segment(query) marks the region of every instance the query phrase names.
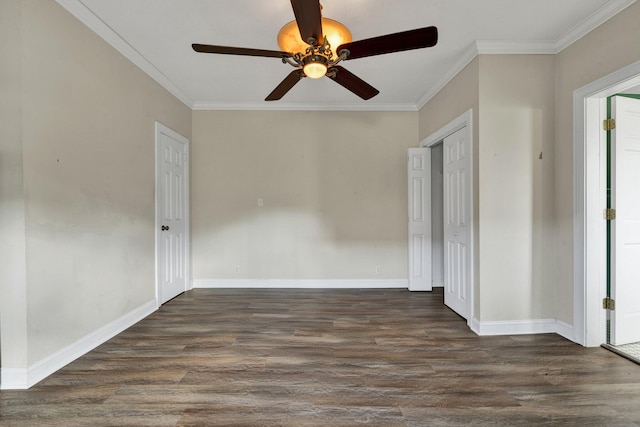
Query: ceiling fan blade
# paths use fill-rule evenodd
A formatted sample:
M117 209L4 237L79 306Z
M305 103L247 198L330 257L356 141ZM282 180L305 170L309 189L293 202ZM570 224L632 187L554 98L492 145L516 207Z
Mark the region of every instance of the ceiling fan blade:
M304 76L303 70L294 70L266 97L265 101L273 101L281 99L284 95L294 87Z
M309 38L315 39L317 44L321 45L323 41L322 20L320 4L318 0L291 0L292 7L303 42L308 42Z
M194 51L202 53L224 54L233 55L251 56L264 57L269 57L280 58L291 57L291 54L286 52L270 50L257 49L223 46L199 44L191 44Z
M339 46L336 51L339 55L341 50L348 49L350 53L347 59L354 59L377 55L436 46L438 39L438 32L436 27L432 26L423 28L381 36L348 43Z
M330 73L327 74L328 77L363 99L366 100L370 99L379 94L379 91L352 73L340 66L335 66L330 68Z

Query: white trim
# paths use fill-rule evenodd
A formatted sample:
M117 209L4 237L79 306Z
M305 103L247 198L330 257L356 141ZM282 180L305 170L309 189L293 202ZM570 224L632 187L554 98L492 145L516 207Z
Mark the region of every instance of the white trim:
M57 3L86 26L100 37L164 88L191 109L194 103L167 77L133 47L112 28L110 27L96 15L85 5L79 0L56 0Z
M481 336L516 335L533 334L557 333L565 338L567 334L572 335L571 327L567 324L554 319L519 320L497 321L489 321L481 322L474 318L471 325L471 329L477 334Z
M420 142L420 147L430 147L440 142L457 131L465 127L469 128L471 140L473 136L473 110L470 109L465 112L448 123L436 131ZM472 144L470 148L474 146Z
M426 92L417 102L417 107L419 111L421 109L434 97L451 81L468 65L478 56L477 44L474 42L465 49L461 54L457 62L441 77L439 81Z
M214 111L319 111L372 111L395 112L418 112L418 107L414 104L409 103L387 104L365 103L341 104L297 104L282 102L272 103L221 103L196 101L193 105L193 110Z
M0 390L22 390L27 389L30 387L28 379L29 377L29 370L26 368L0 368Z
M185 200L186 198L184 219L185 225L185 258L184 273L186 278L185 283L185 292L191 289L190 272L191 259L190 258L190 162L190 141L185 137L174 131L156 120L155 125L154 157L155 171L155 197L154 201L155 213L155 245L154 249L156 302L158 307L162 304L161 287L158 271L159 260L158 259L158 247L161 237L162 239L161 226L162 222L161 209L158 205L161 188L158 183L161 182L159 163L159 157L158 148L160 140L160 135L163 134L185 145L185 173L186 177L185 186Z
M2 390L15 389L27 389L88 352L92 350L148 316L157 310L156 300L152 300L132 311L109 323L62 349L26 368L15 369L1 368L1 386Z
M546 54L557 54L556 43L553 41L511 41L507 40L501 41L493 41L477 40L476 45L478 54L490 54L513 55Z
M556 53L560 52L586 35L628 7L633 4L637 0L611 0L593 13L591 15L568 31L556 41L555 45Z
M557 319L556 320L556 333L561 336L571 341L573 341L573 340L575 333L573 326L561 321Z
M343 280L339 279L314 279L310 280L302 279L285 279L281 280L277 279L193 279L192 284L193 288L224 288L239 289L243 288L252 289L358 289L376 289L397 288L408 289L408 279L347 279Z
M599 153L602 134L599 130L599 122L594 124L592 119L587 121L587 117L598 117L601 113L602 99L640 84L640 60L630 65L580 88L574 91L573 100L574 121L573 160L574 215L573 242L574 254L573 288L574 292L573 319L574 341L586 346L598 346L604 342L605 323L600 303L604 290L602 269L604 260L602 248L602 216L603 202L600 191L603 168Z
M473 136L474 132L473 123L473 110L471 108L447 124L430 135L420 143L419 147L430 147L442 141L447 137L457 131L465 127L467 128L467 135L470 155L468 159L468 177L469 199L467 202L471 212L471 220L468 227L468 232L467 241L470 249L468 263L470 267L470 272L469 285L467 291L468 298L467 303L467 323L471 328L474 319L475 271L474 220L475 214L473 210L474 206L474 171L473 167L474 161L474 143Z

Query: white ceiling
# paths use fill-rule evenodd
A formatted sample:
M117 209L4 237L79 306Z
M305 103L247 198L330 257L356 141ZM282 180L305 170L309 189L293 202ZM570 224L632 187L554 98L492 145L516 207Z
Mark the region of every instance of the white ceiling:
M191 107L197 109L316 109L417 110L478 53L556 53L628 6L636 0L323 0L323 16L342 21L352 32L355 40L433 25L439 28L439 44L431 48L347 61L342 65L378 89L381 94L368 101L363 101L328 78L302 80L281 101L265 102L264 98L293 68L277 59L195 53L191 48L192 43L212 44L278 50L276 35L281 26L294 18L289 0L56 0L63 6Z

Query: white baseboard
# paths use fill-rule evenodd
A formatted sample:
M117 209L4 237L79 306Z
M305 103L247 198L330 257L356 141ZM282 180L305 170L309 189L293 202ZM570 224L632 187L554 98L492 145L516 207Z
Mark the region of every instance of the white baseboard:
M62 349L26 368L0 368L0 389L6 390L11 389L27 389L68 364L112 338L157 310L157 302L153 300L132 311L87 335L74 343Z
M194 288L227 288L238 289L242 288L263 289L275 289L279 288L290 289L363 289L408 288L408 279L375 279L337 280L333 279L329 280L301 280L283 279L285 280L273 279L194 279L192 282Z
M473 332L481 336L514 335L533 334L556 333L572 341L574 340L573 333L573 327L556 319L541 319L527 320L505 321L489 321L481 322L474 318L469 325Z
M0 368L0 390L21 390L29 388L28 377L28 368Z
M574 334L574 330L573 326L559 320L556 320L556 324L557 328L556 333L565 338L571 341L578 343L575 338Z

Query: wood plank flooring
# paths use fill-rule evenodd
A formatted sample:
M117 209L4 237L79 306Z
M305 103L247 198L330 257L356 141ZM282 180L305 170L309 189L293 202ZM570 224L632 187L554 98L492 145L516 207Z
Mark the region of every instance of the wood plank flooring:
M553 334L520 336L478 337L467 328L466 322L442 305L442 289L429 293L410 293L404 290L194 290L169 302L153 315L26 391L0 391L0 426L323 426L448 426L452 425L503 426L640 426L640 366L601 348L584 348Z

